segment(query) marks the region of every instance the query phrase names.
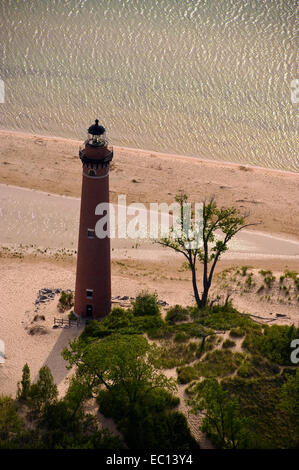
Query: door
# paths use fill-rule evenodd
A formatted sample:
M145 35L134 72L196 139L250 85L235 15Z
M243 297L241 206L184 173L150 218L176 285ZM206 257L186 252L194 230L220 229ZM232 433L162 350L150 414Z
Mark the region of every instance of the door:
M92 310L92 305L86 305L86 317L87 319L91 319L92 318L92 314L93 308Z

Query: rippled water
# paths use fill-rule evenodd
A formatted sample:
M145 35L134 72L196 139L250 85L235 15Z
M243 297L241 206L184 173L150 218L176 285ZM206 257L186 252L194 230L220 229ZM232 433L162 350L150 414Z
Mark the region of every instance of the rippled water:
M120 145L291 170L299 171L299 163L296 153L296 105L291 102L291 82L296 76L296 51L295 34L296 0L68 0L0 0L1 23L0 38L1 57L0 76L5 81L6 91L5 103L0 105L0 127L83 139L88 125L97 117L107 127L111 143Z

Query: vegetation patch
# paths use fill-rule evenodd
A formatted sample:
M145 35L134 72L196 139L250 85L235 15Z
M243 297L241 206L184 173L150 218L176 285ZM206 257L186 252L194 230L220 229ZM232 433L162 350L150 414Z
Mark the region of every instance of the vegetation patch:
M199 377L222 377L233 374L241 364L244 359L244 353L233 353L232 351L224 349L217 349L207 353L201 361L194 364L194 368L196 371Z
M198 379L198 374L194 367L188 366L183 367L177 368L177 373L178 379L177 379L179 384L186 384L196 379Z
M295 421L288 413L281 408L282 391L282 387L286 380L282 376L276 377L268 377L247 379L238 377L224 379L222 383L224 388L229 392L230 396L237 396L240 402L240 407L244 415L254 419L254 431L256 434L255 448L290 448L298 446L299 442L299 436Z
M177 322L188 320L189 316L189 310L179 305L176 305L170 308L169 308L166 315L165 320L170 323L173 324Z
M241 338L241 337L245 336L246 332L244 328L238 327L234 328L233 327L230 331L230 336L237 338Z
M291 365L290 356L292 351L291 342L294 339L299 338L299 329L294 326L278 325L269 326L265 324L263 331L261 330L257 332L249 329L243 342L242 347L250 352L259 354L267 358L274 363L281 365Z
M156 357L155 364L160 367L168 369L190 363L196 360L200 356L201 350L201 343L191 342L188 344L181 344L169 342L166 341L162 343L162 347L157 348L156 351L157 356Z
M262 327L259 324L250 319L250 317L246 315L241 315L236 309L232 307L231 303L229 303L225 306L214 306L210 309L198 313L198 321L205 326L212 328L216 330L227 330L232 328L241 327L245 329L253 329L258 330Z
M228 338L229 339L227 339L223 342L222 347L225 348L225 349L234 347L236 344L236 343Z
M74 306L74 296L72 292L70 292L62 291L59 299L58 306L59 311L64 312L67 310L68 310Z

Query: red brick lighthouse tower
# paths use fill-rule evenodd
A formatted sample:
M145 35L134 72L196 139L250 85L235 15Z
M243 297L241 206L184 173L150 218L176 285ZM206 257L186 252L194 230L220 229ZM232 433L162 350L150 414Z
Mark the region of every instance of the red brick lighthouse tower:
M89 136L79 154L83 167L80 220L78 248L74 311L77 316L96 319L106 316L110 312L111 302L111 278L110 255L110 240L109 235L101 238L96 235L96 224L100 218L95 212L96 207L101 203L109 203L109 168L113 155L112 149L108 147L104 127L99 126L97 119L94 125L90 126L88 130ZM107 218L107 211L102 214Z

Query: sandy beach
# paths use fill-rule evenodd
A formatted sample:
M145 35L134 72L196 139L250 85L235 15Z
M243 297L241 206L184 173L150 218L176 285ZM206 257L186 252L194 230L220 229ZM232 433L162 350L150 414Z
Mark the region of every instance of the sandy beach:
M79 334L83 328L53 329L53 317L60 315L57 309L58 296L40 306L37 312L35 302L39 289L74 289L81 182L81 163L78 156L78 147L83 142L4 131L0 131L0 337L5 343L5 364L0 364L0 387L2 393L15 395L24 362L29 362L33 380L43 364L49 365L61 393L66 389L67 370L60 353L69 340ZM128 202L141 202L146 205L152 202L173 202L175 196L181 189L188 194L191 201L200 202L213 196L219 205L238 207L242 213L249 214L248 221L257 225L240 234L217 267L217 277L212 294L227 293L220 282L223 271L249 265L260 283L259 269L270 269L277 278L285 269L299 271L299 174L239 165L116 147L110 179L111 201L117 205L117 195L125 194ZM112 296L134 296L143 289L157 292L159 298L171 305L178 303L185 305L193 303L190 273L182 268L183 258L146 240L112 240ZM233 302L241 311L262 317L269 323L299 324L299 302L279 303L279 292L274 292L270 302L252 295L244 295L236 288L231 290ZM30 328L41 324L46 334L30 335ZM46 316L44 321L33 321L36 313Z
M197 158L165 154L148 151L114 147L114 156L112 169L110 175L110 193L111 201L116 203L118 194L126 194L128 202L142 202L146 204L152 202L173 202L176 194L181 190L186 191L191 202L200 202L214 196L218 204L237 207L245 214L250 213L248 221L260 224L252 229L277 234L299 237L299 174L236 164L204 160ZM78 157L78 148L83 142L53 137L49 137L4 131L0 131L0 183L36 189L46 192L69 196L80 197L81 191L81 163Z

